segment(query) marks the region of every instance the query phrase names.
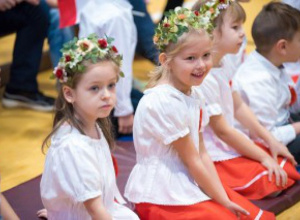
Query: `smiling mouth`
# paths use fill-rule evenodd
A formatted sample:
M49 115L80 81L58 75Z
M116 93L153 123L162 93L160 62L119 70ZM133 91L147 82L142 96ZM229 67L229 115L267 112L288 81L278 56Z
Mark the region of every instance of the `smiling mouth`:
M204 73L192 73L192 76L196 77L200 77L204 76Z

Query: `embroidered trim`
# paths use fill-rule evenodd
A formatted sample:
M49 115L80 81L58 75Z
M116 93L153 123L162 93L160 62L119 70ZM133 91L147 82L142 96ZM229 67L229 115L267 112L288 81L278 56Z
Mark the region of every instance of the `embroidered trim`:
M290 85L288 85L291 96L291 97L290 101L289 106L292 106L297 100L297 94L294 87Z
M200 132L202 124L203 111L201 107L200 112L199 128L198 131Z

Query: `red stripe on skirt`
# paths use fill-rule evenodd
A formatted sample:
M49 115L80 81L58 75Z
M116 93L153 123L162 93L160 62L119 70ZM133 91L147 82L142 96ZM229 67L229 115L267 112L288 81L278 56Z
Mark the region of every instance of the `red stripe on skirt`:
M248 186L246 185L257 176L263 173L266 169L262 164L256 161L249 159L245 157L240 157L232 159L228 160L219 162L215 162L215 165L221 180L223 184L225 184L231 188L234 189L238 187L243 189L236 189L237 192L242 195L249 199L256 200L261 199L275 192L283 190L288 188L294 184L296 180L300 180L300 175L292 164L287 160L283 168L286 172L288 176L288 181L286 186L276 186L275 175L273 175L271 183L269 180L267 175L261 175L261 177ZM259 143L255 143L260 147L268 153L270 154L269 150ZM278 156L278 163L280 164L284 158Z
M141 220L199 220L204 219L202 220L224 219L229 220L238 219L235 215L226 208L215 202L211 200L192 205L182 206L184 205L178 206L158 205L147 203L140 203L135 205L137 214L138 214ZM254 219L261 214L260 220L271 220L275 219L275 214L266 211L260 212L263 211L245 198L229 188L230 187L224 187L226 191L229 198L234 202L238 204L249 212L250 214L249 216L241 215L240 219L245 220L249 220Z

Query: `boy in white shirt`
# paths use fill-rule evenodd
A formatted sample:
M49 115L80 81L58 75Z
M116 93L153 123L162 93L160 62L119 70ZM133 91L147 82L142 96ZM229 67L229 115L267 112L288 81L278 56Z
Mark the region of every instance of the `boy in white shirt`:
M298 163L300 162L300 122L294 122L295 117L289 112L296 112L300 110L295 107L299 106L295 89L294 84L290 77L286 74L282 64L285 62L296 62L300 57L300 12L288 5L278 2L271 2L265 6L257 16L252 27L252 35L257 49L249 55L246 60L240 67L237 72L234 79L233 84L243 99L250 107L256 115L261 124L265 126L276 138L288 147Z

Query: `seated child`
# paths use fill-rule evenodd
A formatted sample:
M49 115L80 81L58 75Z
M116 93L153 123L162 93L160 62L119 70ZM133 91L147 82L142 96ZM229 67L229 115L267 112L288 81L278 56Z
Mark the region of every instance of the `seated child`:
M300 57L300 11L286 4L278 2L271 2L265 6L255 19L252 28L252 34L257 49L251 53L245 62L238 70L234 79L234 85L244 101L247 103L257 117L260 123L270 131L276 139L286 145L299 164L300 161L300 124L299 119L294 118L292 112L300 112L299 107L292 107L297 100L294 83L286 73L282 65L285 62L296 62Z
M119 79L122 56L117 53L117 49L112 44L112 39L107 37L98 39L96 35L91 35L86 38L76 39L63 46L63 56L54 71L54 76L59 79L61 85L56 103L56 109L52 131L43 143L43 147L47 146L47 142L51 137L51 145L47 153L45 166L41 182L41 199L47 211L48 219L62 220L89 219L138 219L137 215L120 203L124 203L116 184L115 174L110 149L114 144L110 122L108 117L116 102L116 84Z
M192 11L182 8L176 8L175 11L171 11L157 28L154 41L160 50L159 60L161 64L153 74L149 86L139 104L135 116L133 132L135 149L137 156L137 163L132 170L125 189L125 196L135 204L136 211L141 219L180 220L205 219L237 219L239 215L241 219L274 219L274 214L260 210L245 198L221 183L214 166L205 149L202 136L203 127L208 123L208 119L202 94L193 87L200 85L212 66L210 35L206 32L212 29L211 21L214 17L206 9L207 17L200 17L202 11Z
M294 162L293 156L289 153L285 146L278 142L264 127L260 125L255 117L246 104L242 102L237 92L233 91L231 87L231 82L234 72L228 64L227 59L223 56L229 53L237 53L243 41L244 35L242 24L245 19L245 13L243 9L237 2L228 1L222 4L222 9L214 21L213 64L214 66L202 84L197 88L202 90L206 99L210 119L209 126L204 131L204 139L208 152L214 161L222 182L249 199L260 199L270 195L275 195L294 184L295 180L300 179L300 177L293 165L284 158L279 158L280 166L277 162L277 156L282 155ZM256 145L247 137L234 128L234 119L238 120L264 141L271 151L273 158L261 148ZM197 3L194 8L198 9L202 7L207 7L211 9L219 6L218 1L207 1L205 2Z

